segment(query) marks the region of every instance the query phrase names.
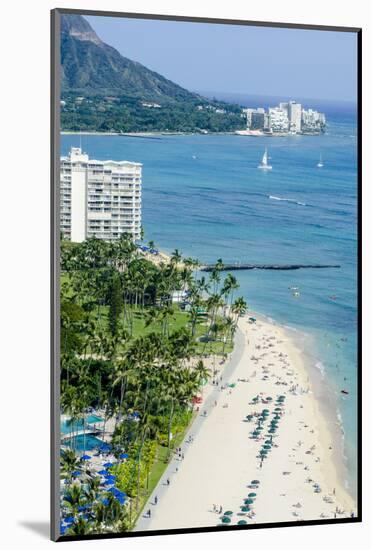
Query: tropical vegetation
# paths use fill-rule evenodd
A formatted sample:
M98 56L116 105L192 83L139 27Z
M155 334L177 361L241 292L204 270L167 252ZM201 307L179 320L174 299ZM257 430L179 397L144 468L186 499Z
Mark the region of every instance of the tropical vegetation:
M60 301L61 323L60 352L61 360L61 413L71 429L62 436L61 467L61 534L75 535L124 531L132 528L151 491L155 486L195 414L195 407L206 381L216 374L204 364L207 356L222 357L231 351L239 317L245 313L247 306L243 298L234 297L239 285L232 274L222 275L223 261L218 259L214 269L207 278L198 271L199 263L175 250L168 261L152 261L151 252L144 253L127 234L116 242L106 242L93 238L79 244L61 239L61 292ZM93 428L99 445L88 448L86 433L92 413L99 414L101 422ZM91 454L115 457L98 473L92 465ZM183 297L180 303L174 303L174 295Z

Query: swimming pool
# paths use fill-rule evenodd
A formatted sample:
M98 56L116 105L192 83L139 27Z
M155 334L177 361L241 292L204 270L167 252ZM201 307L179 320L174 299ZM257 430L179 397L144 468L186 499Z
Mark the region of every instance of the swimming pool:
M67 434L73 431L78 431L83 429L84 425L84 420L80 419L82 420L71 422L71 420L61 420L61 434ZM103 419L97 415L92 414L85 417L85 427L89 427L88 424L93 424L103 422Z
M63 440L62 444L72 448L76 451L79 452L91 451L96 449L100 447L104 442L96 437L92 435L86 434L88 435L81 435L75 436L71 438L65 439Z

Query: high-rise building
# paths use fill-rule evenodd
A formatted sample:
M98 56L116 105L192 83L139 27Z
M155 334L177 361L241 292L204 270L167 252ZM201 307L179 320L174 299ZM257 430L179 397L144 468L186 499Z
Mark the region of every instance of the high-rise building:
M289 128L291 132L300 133L301 129L302 107L300 103L296 103L295 101L290 101L288 104L288 110Z
M273 108L269 108L268 114L269 116L269 130L274 133L284 133L288 131L289 127L289 121L286 110L278 107Z
M94 237L106 240L116 240L124 233L130 233L135 241L140 238L141 224L141 174L142 164L133 162L109 160L105 161L89 159L88 155L82 152L81 148L72 147L68 156L61 157L60 168L60 227L63 237L75 242L81 242L90 237Z
M316 134L324 132L326 127L326 119L324 114L312 109L304 110L303 108L302 113L302 132L307 133Z

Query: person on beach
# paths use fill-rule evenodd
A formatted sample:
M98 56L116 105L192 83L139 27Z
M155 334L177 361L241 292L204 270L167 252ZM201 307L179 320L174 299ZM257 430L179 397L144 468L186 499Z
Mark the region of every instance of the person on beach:
M219 509L219 514L222 514L223 509L221 505Z
M151 518L151 511L149 508L147 512L147 517L150 518Z
M154 502L156 506L158 502L158 499L157 494L154 498Z
M166 484L167 482L168 487L170 485L170 481L168 477ZM178 470L177 468L176 470Z

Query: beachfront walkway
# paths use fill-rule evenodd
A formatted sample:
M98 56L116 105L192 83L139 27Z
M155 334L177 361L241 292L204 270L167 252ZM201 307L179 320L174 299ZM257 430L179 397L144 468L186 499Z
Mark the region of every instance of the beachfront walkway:
M220 387L233 377L234 373L242 358L245 346L245 337L241 330L237 330L235 336L235 346L228 362L225 366L222 374L223 378L220 386L214 386L202 405L198 414L185 436L181 449L184 459L180 460L176 455L170 462L153 493L150 496L144 509L141 517L138 521L134 530L139 531L157 529L156 523L156 518L162 516L163 513L167 514L166 510L163 510L165 499L170 493L169 505L172 506L171 501L171 495L176 489L179 478L183 477L183 472L186 464L192 468L194 457L191 463L192 448L195 442L190 442L190 437L199 440L200 434L205 424L208 423L214 411L220 405L214 406L215 401L219 402L221 397L228 393L227 389L222 392ZM149 509L151 510L151 519L146 515ZM154 505L156 495L158 500L158 504ZM207 416L203 416L204 411L207 411ZM170 485L166 484L169 479ZM162 529L166 528L163 524Z

